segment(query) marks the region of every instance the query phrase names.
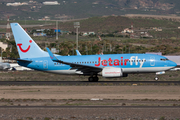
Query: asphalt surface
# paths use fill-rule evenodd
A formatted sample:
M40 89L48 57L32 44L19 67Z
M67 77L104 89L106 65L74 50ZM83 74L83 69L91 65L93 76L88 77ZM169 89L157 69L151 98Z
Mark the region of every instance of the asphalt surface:
M78 85L76 86L81 85L180 85L180 81L102 81L96 82L80 81L0 81L0 85Z
M171 109L174 108L180 108L180 106L0 106L0 108L115 108L113 109L118 108L162 108L160 109L165 108Z

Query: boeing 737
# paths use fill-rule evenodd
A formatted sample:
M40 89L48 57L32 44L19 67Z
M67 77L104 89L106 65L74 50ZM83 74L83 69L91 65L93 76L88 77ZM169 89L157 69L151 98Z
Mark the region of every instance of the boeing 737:
M101 75L106 78L125 77L129 76L128 75L128 74L137 73L160 73L169 70L173 68L177 65L175 62L169 60L165 57L157 55L149 54L117 54L95 55L81 55L79 52L78 55L70 56L63 56L55 54L53 54L47 47L47 52L42 50L26 32L18 23L11 23L11 26L14 37L20 58L17 59L19 65L33 69L41 71L55 73L60 74L85 75L90 76L88 80L91 82L94 81L98 81L98 76ZM156 79L158 79L157 76Z
M6 63L0 62L0 70L7 70L11 68L9 63Z

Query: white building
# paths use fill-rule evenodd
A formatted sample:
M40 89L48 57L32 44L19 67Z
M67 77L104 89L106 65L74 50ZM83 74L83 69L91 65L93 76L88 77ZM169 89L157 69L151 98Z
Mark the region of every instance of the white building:
M135 32L131 29L127 28L125 29L120 33L133 33Z
M56 1L46 1L42 3L45 5L59 5L61 4Z
M82 36L95 35L95 32L82 32Z
M6 49L8 46L8 44L1 42L0 41L0 46L3 50L7 50Z
M26 2L20 3L22 2L16 2L12 3L7 3L6 6L19 6L24 5L28 5L28 3Z

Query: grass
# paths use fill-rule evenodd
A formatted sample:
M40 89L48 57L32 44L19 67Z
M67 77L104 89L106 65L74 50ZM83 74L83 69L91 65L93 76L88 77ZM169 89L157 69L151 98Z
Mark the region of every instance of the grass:
M84 76L68 75L68 77L65 75L61 75L49 73L38 71L9 71L6 73L0 73L1 78L0 81L88 81L88 77L90 76ZM148 74L129 74L128 77L120 78L116 78L108 79L104 78L101 76L99 76L99 81L154 81L155 74L150 73ZM159 75L158 74L159 80L160 81L180 81L180 71L169 71L165 73L167 74ZM96 82L98 83L86 83L76 84L77 86L88 85L108 86L112 86L115 84L109 83L102 83ZM125 86L123 85L130 86L133 84L129 83L125 83L121 82L123 83L118 83L118 85ZM147 83L140 83L136 85L156 85L156 83L151 84ZM167 86L169 85L167 83L158 84L158 85ZM64 86L64 84L59 84L59 86ZM177 85L173 83L172 83L170 85Z
M177 100L158 100L146 99L145 101L140 99L134 100L129 100L117 99L113 100L109 99L106 99L99 101L84 100L80 99L62 99L64 100L58 99L23 99L4 99L2 100L4 101L0 100L0 106L5 106L3 105L10 106L18 106L16 105L23 106L35 106L33 105L42 106L180 106L179 101Z

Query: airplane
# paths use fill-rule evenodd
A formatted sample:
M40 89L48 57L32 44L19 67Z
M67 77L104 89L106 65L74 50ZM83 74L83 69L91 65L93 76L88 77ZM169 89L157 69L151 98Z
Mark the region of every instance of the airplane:
M177 64L174 62L169 60L165 57L159 55L149 54L115 54L93 55L81 55L81 54L70 56L63 56L55 54L54 54L47 48L47 52L42 50L35 42L18 23L10 23L11 27L14 37L20 58L16 59L19 65L33 69L41 71L55 73L59 74L63 74L70 75L68 74L77 75L91 76L88 78L89 82L96 82L99 80L98 76L100 75L106 78L114 78L127 77L129 73L130 74L135 73L165 73L163 72L174 68ZM158 78L156 75L155 79L158 80Z
M7 70L11 68L9 63L6 63L0 62L0 70Z

